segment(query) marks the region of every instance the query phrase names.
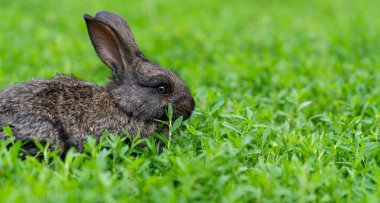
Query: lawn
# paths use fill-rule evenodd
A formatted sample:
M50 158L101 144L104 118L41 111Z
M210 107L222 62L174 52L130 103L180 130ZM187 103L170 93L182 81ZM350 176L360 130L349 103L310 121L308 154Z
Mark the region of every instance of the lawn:
M147 140L148 146L143 149L124 142L120 137L106 134L98 146L93 139L89 139L84 153L69 151L64 161L57 157L57 152L43 151L44 157L20 157L20 141L8 149L6 145L13 140L0 141L0 202L250 202L380 202L380 11L380 0L290 1L266 1L248 0L234 1L150 0L134 1L46 0L10 1L0 0L0 90L8 85L38 78L48 78L58 74L72 74L82 79L101 84L107 83L110 71L97 57L90 43L82 15L87 12L92 15L101 9L118 13L127 19L141 49L152 60L176 72L187 83L195 98L196 108L191 118L173 133L171 144L158 154L152 138Z

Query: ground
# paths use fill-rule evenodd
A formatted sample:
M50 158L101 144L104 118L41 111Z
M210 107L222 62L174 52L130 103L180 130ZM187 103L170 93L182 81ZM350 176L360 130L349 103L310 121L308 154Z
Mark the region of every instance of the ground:
M115 11L127 19L141 49L152 60L176 72L187 83L195 98L196 108L191 118L173 133L171 144L158 154L152 140L147 140L148 146L143 149L127 144L117 136L106 135L97 147L92 139L87 142L85 154L70 151L64 161L57 157L57 152L43 151L44 157L20 157L20 143L16 142L10 149L5 146L13 140L0 141L0 202L185 202L380 202L380 196L380 54L380 0L290 1L259 1L255 0L227 1L172 1L166 0L118 1L60 1L46 0L10 1L0 0L0 88L35 78L49 78L58 73L68 74L103 85L111 71L98 60L89 40L82 15L87 12L92 15L101 10Z

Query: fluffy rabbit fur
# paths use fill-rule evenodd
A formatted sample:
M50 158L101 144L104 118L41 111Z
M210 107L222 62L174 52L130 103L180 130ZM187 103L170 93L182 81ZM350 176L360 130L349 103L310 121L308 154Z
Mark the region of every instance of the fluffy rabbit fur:
M62 149L63 153L71 147L75 147L78 151L83 151L83 143L88 136L100 137L105 130L111 133L123 134L126 130L133 137L139 130L142 137L148 137L153 132L158 130L159 125L156 119L167 120L165 111L169 103L173 104L174 119L182 115L185 119L190 116L195 104L192 96L189 90L179 77L172 72L150 61L140 52L127 23L123 18L113 13L103 11L98 13L95 17L85 14L84 17L90 38L97 54L104 64L111 68L112 74L110 81L106 86L100 86L68 76L59 76L49 80L37 80L8 87L0 93L0 126L10 126L16 139L27 140L34 138L42 142L49 140L53 149ZM37 149L31 146L27 151L34 153ZM0 132L0 137L9 136L4 132Z

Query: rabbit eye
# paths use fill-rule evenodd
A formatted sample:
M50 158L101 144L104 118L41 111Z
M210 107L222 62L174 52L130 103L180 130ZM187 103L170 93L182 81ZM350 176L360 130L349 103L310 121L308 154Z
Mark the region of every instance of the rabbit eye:
M157 89L155 89L158 94L162 94L163 95L168 94L168 89L166 85L160 85L155 88Z

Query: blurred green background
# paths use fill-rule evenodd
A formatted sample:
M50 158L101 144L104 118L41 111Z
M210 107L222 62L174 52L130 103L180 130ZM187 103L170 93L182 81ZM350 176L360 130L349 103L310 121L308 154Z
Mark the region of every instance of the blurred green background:
M10 1L0 0L0 89L8 85L37 78L48 78L58 74L72 74L84 80L105 84L111 72L97 57L90 43L82 15L86 13L93 15L98 11L105 10L116 12L127 20L141 49L149 59L178 73L193 92L197 105L194 115L176 135L173 146L160 155L145 154L116 165L127 172L128 185L115 173L109 173L107 167L95 173L114 182L95 189L91 185L98 184L96 176L87 176L92 166L85 163L78 169L68 167L71 175L62 177L55 172L66 169L35 161L18 161L14 169L0 168L0 184L4 189L0 194L6 200L23 200L15 190L22 184L21 192L30 195L30 200L45 197L46 202L54 198L54 193L61 193L62 200L91 200L116 201L122 199L159 202L165 201L272 202L317 202L375 202L379 201L380 173L379 115L380 95L380 0L288 1L273 0L203 1L195 0L172 1L166 0L118 1L78 1L70 0L60 1L46 0ZM0 165L5 166L9 157L3 148ZM47 177L36 189L33 177ZM50 191L43 191L44 184L50 185ZM129 190L126 194L117 191L121 188Z

